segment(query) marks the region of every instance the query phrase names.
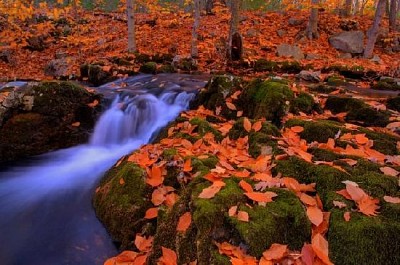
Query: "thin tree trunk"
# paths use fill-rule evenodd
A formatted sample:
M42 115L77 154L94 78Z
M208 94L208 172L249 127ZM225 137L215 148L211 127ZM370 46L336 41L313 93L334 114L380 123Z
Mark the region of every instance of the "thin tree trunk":
M228 45L227 56L229 60L240 60L242 56L242 38L240 34L238 29L239 25L240 15L241 0L234 0L231 4L231 12L230 29L228 39Z
M396 31L397 27L396 29L397 10L398 12L397 5L397 1L399 0L390 0L390 4L389 21L389 30L392 31Z
M127 11L128 23L128 51L129 53L133 53L136 52L136 45L135 28L135 24L134 9L135 1L133 0L127 0Z
M311 9L310 17L309 20L306 31L306 35L308 39L317 39L319 38L318 27L318 8L315 6L319 4L319 0L312 0L312 4L313 6Z
M355 0L355 5L353 13L355 15L359 14L360 5L360 1L362 0Z
M353 0L346 0L345 3L345 8L344 6L345 10L344 9L345 13L345 16L349 17L350 15L351 17L352 12L352 8Z
M379 30L379 26L385 11L386 1L388 0L379 0L375 14L374 21L372 26L369 30L367 35L368 35L367 43L364 52L364 58L371 58L373 53L373 51L378 34Z
M200 22L200 0L194 0L194 8L193 13L194 21L192 30L191 49L191 57L193 58L197 58L198 56L198 30Z
M211 15L212 13L213 4L213 0L206 0L206 13L207 15Z

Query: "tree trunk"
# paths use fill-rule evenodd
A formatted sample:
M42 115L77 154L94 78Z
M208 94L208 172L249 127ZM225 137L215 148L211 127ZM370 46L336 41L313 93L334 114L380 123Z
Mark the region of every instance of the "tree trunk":
M319 38L318 27L318 8L315 6L319 4L319 0L312 0L312 4L313 6L311 9L310 17L309 20L306 31L306 35L308 39L317 39Z
M345 16L349 17L350 15L351 17L352 12L352 8L353 0L346 0L345 3L345 8L344 6L345 10L344 9L345 13Z
M233 61L240 60L242 57L242 38L240 34L238 29L239 25L240 15L241 0L236 0L231 2L231 12L230 29L228 39L228 46L227 55L228 59Z
M397 30L396 26L397 14L398 10L397 5L398 0L390 0L390 4L389 21L389 30L391 31L395 31Z
M385 11L386 0L379 0L375 14L374 21L372 26L369 30L367 35L368 37L366 46L364 52L364 58L371 58L373 53L373 51L378 34L379 30L379 26Z
M135 3L134 0L127 0L127 4L128 30L128 52L131 53L136 52L136 46L135 27L134 7Z
M211 15L212 13L213 4L213 0L206 0L206 13L207 15Z
M198 42L198 30L200 22L200 0L194 0L194 6L193 15L194 21L192 30L191 47L191 57L193 58L197 58L198 56L198 46L197 48Z

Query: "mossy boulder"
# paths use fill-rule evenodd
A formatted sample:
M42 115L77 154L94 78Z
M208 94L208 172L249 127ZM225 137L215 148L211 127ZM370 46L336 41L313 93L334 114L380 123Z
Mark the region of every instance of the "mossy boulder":
M190 104L190 109L195 109L202 105L206 108L214 111L218 108L221 108L220 116L221 115L228 118L232 118L236 117L236 112L228 108L226 104L226 99L231 96L237 91L241 89L242 85L242 79L232 76L223 76L213 76L209 81L205 87L199 93L196 97Z
M281 72L293 74L297 74L301 72L305 68L297 61L284 61L280 63L279 64L279 69Z
M116 79L117 78L112 75L112 71L105 71L103 70L103 66L98 64L82 64L80 68L80 74L81 78L87 78L87 80L95 86L99 86L112 81Z
M390 79L384 79L372 84L371 87L372 89L381 90L387 90L396 91L400 91L400 85L397 81Z
M316 85L311 85L308 87L311 92L315 92L319 93L328 94L338 89L334 86L332 86L325 84L318 84Z
M280 126L282 117L289 111L290 103L294 98L294 94L285 81L277 80L270 80L264 81L257 79L251 82L244 90L239 99L244 111L244 115L255 119L264 118L274 124Z
M333 114L337 114L337 113L354 111L358 109L363 108L367 106L362 100L349 97L347 97L329 96L327 100L324 108L330 110Z
M305 129L299 134L301 138L306 140L309 143L316 141L320 143L326 143L329 138L335 138L335 135L340 131L347 131L343 128L342 124L334 121L324 120L311 121L307 121L295 119L290 119L285 123L285 127L289 128L295 126L300 126Z
M140 67L139 71L143 73L150 74L155 74L157 70L157 64L154 62L147 62L145 63Z
M322 108L315 102L313 97L309 94L304 92L301 92L291 103L290 107L290 111L293 113L297 114L300 112L306 113L307 114L311 114L313 110L314 111L321 112Z
M267 71L273 71L277 69L278 69L278 63L264 59L257 59L254 65L254 70L258 72Z
M197 132L201 138L202 137L204 136L208 133L212 133L217 141L221 141L223 138L222 134L217 130L207 121L203 119L199 118L194 118L189 121L190 123L191 124L197 126L194 132Z
M176 71L174 67L170 64L165 64L161 66L160 67L157 71L159 73L175 73Z
M95 121L100 111L100 104L92 108L88 104L94 102L94 100L101 101L101 96L90 93L82 87L76 84L69 82L44 82L36 84L32 84L18 92L18 97L14 92L10 93L10 98L13 94L15 98L12 105L9 106L1 119L3 122L0 126L0 161L8 161L40 154L53 150L69 147L77 144L86 142L89 137L89 132L93 129Z
M388 108L393 110L398 111L400 112L400 96L396 96L398 97L390 98L387 100L387 106Z
M333 75L329 77L328 77L326 81L327 84L331 86L338 86L345 85L346 83L345 79L341 76Z

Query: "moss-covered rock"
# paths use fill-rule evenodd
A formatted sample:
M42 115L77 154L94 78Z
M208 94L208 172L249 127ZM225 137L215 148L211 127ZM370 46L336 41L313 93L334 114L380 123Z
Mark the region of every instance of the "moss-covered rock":
M301 72L304 68L298 61L284 61L279 64L279 70L282 72L294 74L297 74Z
M290 119L285 123L285 127L301 126L305 129L300 133L300 137L305 140L309 143L316 141L320 143L326 143L329 138L335 138L335 136L340 130L343 132L347 130L341 127L343 126L339 123L334 121L325 120L311 121L307 121L295 119Z
M305 114L310 114L313 112L311 111L316 111L321 112L322 108L315 102L313 97L309 94L304 92L301 92L291 103L290 107L290 111L296 114L300 112L307 113Z
M0 161L7 161L44 153L49 151L72 146L87 141L101 107L99 105L93 108L87 105L95 100L100 101L101 97L88 92L82 87L76 84L69 82L42 82L42 83L30 85L17 92L20 93L14 99L13 104L5 113L1 118L3 122L0 126ZM15 94L11 92L10 97Z
M157 70L157 64L154 62L147 62L145 63L140 67L139 71L143 73L150 74L155 74Z
M199 118L194 118L190 120L190 124L197 126L194 132L197 132L200 136L201 137L205 136L208 133L212 133L217 141L221 141L223 138L222 134L217 130L207 121L203 119Z
M350 265L361 264L400 264L400 222L396 221L391 221L378 217L368 217L359 213L352 213L350 222L346 222L343 217L343 211L335 209L331 213L331 217L329 231L327 236L329 243L329 254L332 261L336 264Z
M355 111L362 108L367 107L367 106L362 100L349 97L347 97L330 96L327 100L324 108L329 110L334 114L345 112Z
M99 86L108 82L110 82L116 79L117 78L112 75L112 71L105 71L103 70L103 66L98 64L82 64L80 68L80 72L81 78L87 78L90 83L91 83L95 86Z
M243 108L245 116L256 119L264 118L276 125L280 125L282 119L289 109L290 102L294 99L294 95L288 86L288 85L281 81L277 80L272 80L264 81L257 79L250 83L240 96L240 103Z
M226 99L231 96L237 91L241 89L242 85L242 80L236 77L232 76L214 76L209 81L204 89L202 89L195 99L190 103L190 108L195 109L202 105L208 109L212 110L216 110L217 108L221 108L220 116L221 115L225 117L232 118L236 117L236 111L233 111L227 107L226 103Z
M254 65L254 70L258 72L267 71L273 71L277 69L278 68L278 64L276 62L267 60L265 59L257 59Z
M321 93L328 94L338 89L334 86L332 86L324 84L318 84L316 85L311 85L309 86L309 90L312 92L316 92Z
M175 73L176 71L174 67L170 64L165 64L161 66L160 67L157 71L159 73Z
M396 91L400 91L400 85L394 80L388 79L384 79L372 84L371 87L372 89L381 90L387 90Z
M95 194L93 201L97 216L106 227L115 242L123 249L131 247L134 239L135 233L141 232L147 222L143 218L147 209L153 206L148 199L149 194L151 194L151 187L144 182L144 177L145 171L135 164L130 162L122 162L119 166L111 169L107 172Z
M390 98L387 100L387 106L388 108L393 110L398 111L400 112L400 96L396 96L398 97Z
M328 77L326 81L326 83L330 86L338 86L345 85L346 83L345 79L343 77L335 75L331 75L333 76Z

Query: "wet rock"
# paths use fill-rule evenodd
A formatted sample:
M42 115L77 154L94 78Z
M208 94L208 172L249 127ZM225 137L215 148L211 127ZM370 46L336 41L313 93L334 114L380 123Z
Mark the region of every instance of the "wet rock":
M89 82L93 84L95 86L99 86L108 82L110 82L116 79L116 77L113 77L111 71L107 71L103 70L103 66L95 64L85 64L81 65L80 70L81 78L87 78Z
M358 54L362 53L364 48L364 33L361 31L346 31L334 35L329 38L329 42L331 46L332 46L336 49L341 51L345 53Z
M378 55L374 55L372 59L370 59L371 61L376 63L379 64L383 61L381 59Z
M281 57L291 57L297 60L299 60L304 59L304 55L301 49L297 46L286 44L279 44L277 48L277 55Z
M56 149L69 147L87 141L90 131L93 127L100 107L89 107L88 104L101 98L97 95L91 94L81 87L69 82L44 82L42 83L30 83L23 87L13 89L8 95L0 104L0 161L8 161L40 154Z
M186 57L178 55L177 55L173 58L172 65L176 70L190 71L197 70L198 66L197 65L197 60L194 59L190 57Z
M398 97L390 98L387 100L387 107L390 109L395 110L400 112L400 96L396 96Z
M55 77L56 78L62 78L68 76L68 74L69 64L65 58L61 58L63 59L55 59L50 61L45 67L44 71L46 75Z
M254 37L258 36L259 32L255 29L253 28L249 28L251 29L247 30L246 35L246 37Z
M150 74L155 74L157 70L157 64L154 62L148 62L144 64L140 67L139 71L143 73Z
M300 73L303 69L303 67L299 62L295 61L284 61L279 63L279 70L282 72L292 74L296 74Z

